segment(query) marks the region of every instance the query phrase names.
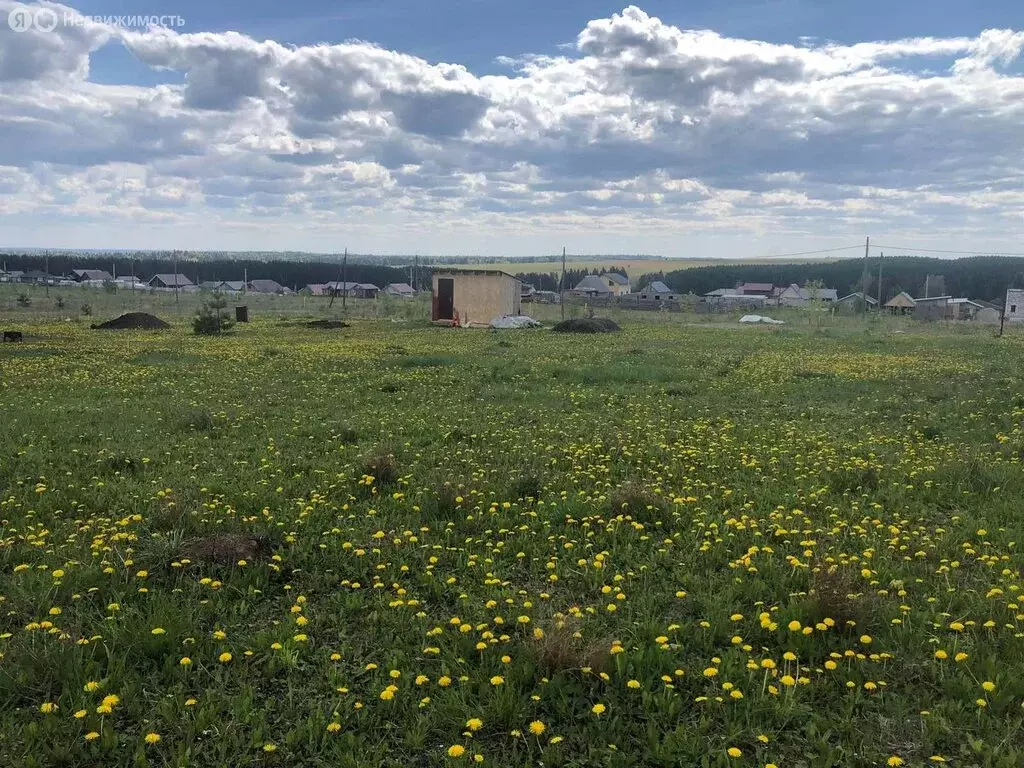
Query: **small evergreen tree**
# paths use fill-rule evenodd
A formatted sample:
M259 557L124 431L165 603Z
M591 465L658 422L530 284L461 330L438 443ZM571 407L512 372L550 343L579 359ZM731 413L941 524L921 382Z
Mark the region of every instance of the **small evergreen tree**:
M232 327L234 323L226 312L227 300L223 293L219 291L214 291L197 312L192 321L194 333L198 335L218 335Z
M25 308L29 307L31 304L31 298L24 292L19 294L16 300L18 305Z

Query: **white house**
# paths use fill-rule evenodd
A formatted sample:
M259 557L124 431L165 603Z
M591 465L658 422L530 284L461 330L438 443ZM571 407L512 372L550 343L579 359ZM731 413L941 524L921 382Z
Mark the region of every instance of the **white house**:
M1006 293L1006 301L1004 313L1006 321L1017 322L1024 321L1024 289L1008 289Z

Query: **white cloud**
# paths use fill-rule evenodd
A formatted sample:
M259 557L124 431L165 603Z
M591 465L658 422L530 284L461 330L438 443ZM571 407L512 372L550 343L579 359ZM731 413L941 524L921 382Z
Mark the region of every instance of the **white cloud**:
M198 247L185 239L207 237L210 247L336 247L342 234L362 250L534 252L544 241L571 236L580 250L657 250L685 256L680 238L762 238L799 247L870 231L1001 245L1024 236L1024 77L1012 72L1024 49L1024 32L992 29L971 37L787 45L725 37L710 30L681 30L630 6L612 17L583 23L572 54L508 59L514 74L478 76L463 66L433 62L359 41L296 48L231 32L128 31L94 23L17 33L0 24L0 239L13 244L56 244L64 222L93 221L90 246L145 245L154 221L180 225L174 243L163 233L147 245ZM124 45L142 64L183 74L182 85L107 85L89 81L90 57L104 45ZM14 4L0 0L0 19ZM48 3L61 17L72 9ZM33 227L45 215L46 231Z

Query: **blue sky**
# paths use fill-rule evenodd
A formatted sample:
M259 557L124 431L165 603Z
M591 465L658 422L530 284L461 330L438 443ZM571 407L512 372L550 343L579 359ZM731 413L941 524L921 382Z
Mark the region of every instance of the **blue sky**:
M360 250L365 252L533 254L567 245L576 252L643 252L677 256L752 255L847 245L869 234L880 240L951 249L1019 251L1024 222L1024 4L1015 0L862 0L754 0L624 3L567 1L422 0L282 3L263 0L83 0L68 7L42 0L49 7L93 17L177 15L186 23L169 30L122 29L103 23L22 33L0 27L0 246ZM16 0L0 0L4 16Z

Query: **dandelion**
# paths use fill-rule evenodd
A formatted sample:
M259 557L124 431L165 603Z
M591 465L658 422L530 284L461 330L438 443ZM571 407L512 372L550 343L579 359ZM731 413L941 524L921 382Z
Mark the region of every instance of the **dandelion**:
M152 732L146 734L144 738L145 743L150 744L156 744L161 740L161 736L158 733Z
M483 721L478 718L472 718L467 721L465 727L474 732L479 731L483 726Z
M904 760L898 756L890 756L887 760L887 766L890 766L892 768L904 765Z
M336 722L330 722L326 728L327 732L332 733L336 733L340 731L342 727L340 723Z
M727 751L728 756L732 758L738 758L742 756L742 750L737 747L733 746L728 748Z
M983 689L987 692L991 692L995 691L996 687L995 683L990 681L986 681L981 684Z
M465 752L465 748L461 745L455 744L448 748L447 753L449 757L455 758L459 758L463 756Z
M233 658L232 654L228 652L222 652L218 657L218 661L223 664L231 662Z
M192 659L186 656L187 657L182 657L179 661L179 665L185 667L192 665Z
M91 731L86 733L84 737L85 741L90 742L95 740L99 738L100 734L95 731Z
M57 711L58 707L55 703L49 702L45 702L39 706L39 711L44 714L51 714Z
M503 685L505 681L503 677L497 675L490 678L490 684L493 686L498 686Z
M632 679L627 682L627 687L631 689L638 689L641 687L641 683L638 680Z
M606 711L606 706L601 703L596 703L591 710L593 714L599 716Z
M529 723L529 730L534 736L539 736L545 732L546 726L542 721L536 720Z
M278 747L274 744L269 742L263 745L262 750L266 753L271 753L276 751Z

